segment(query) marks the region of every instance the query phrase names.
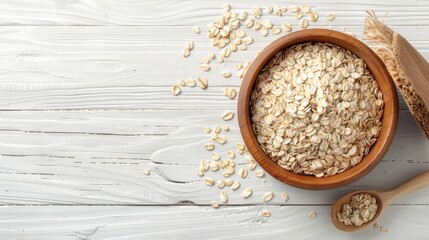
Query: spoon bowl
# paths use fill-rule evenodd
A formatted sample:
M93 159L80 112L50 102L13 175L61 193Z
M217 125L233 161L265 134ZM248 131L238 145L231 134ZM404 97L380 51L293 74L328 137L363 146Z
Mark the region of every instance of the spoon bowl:
M332 207L331 212L331 219L336 228L343 231L350 232L354 232L366 227L371 224L378 219L382 212L388 204L386 204L386 196L383 191L365 190L361 190L359 191L355 191L345 195L336 201ZM363 224L360 226L346 225L339 221L337 217L337 212L340 212L343 204L348 203L353 195L358 194L369 194L376 199L378 205L378 209L376 214L373 219L368 222Z
M400 185L391 189L385 191L369 190L362 190L353 192L343 196L334 203L331 210L331 218L332 222L337 229L348 232L352 232L357 231L366 227L371 224L379 218L383 211L387 208L391 201L397 198L407 194L418 190L429 185L429 171L426 171L412 178ZM366 193L369 194L375 198L378 205L378 209L376 214L373 219L359 226L349 225L351 226L346 225L339 221L337 217L337 213L341 210L343 204L348 203L353 195L362 193Z

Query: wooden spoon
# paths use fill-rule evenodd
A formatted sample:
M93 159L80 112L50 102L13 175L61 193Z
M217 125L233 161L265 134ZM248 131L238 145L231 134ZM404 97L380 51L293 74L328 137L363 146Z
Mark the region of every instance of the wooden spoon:
M426 171L410 179L404 183L394 188L387 190L383 191L369 190L362 190L353 192L346 195L342 197L333 204L331 211L331 219L336 228L348 232L352 232L357 231L366 227L376 221L377 219L388 206L390 202L397 198L407 194L418 190L429 185L429 171ZM352 196L361 193L367 193L373 196L376 200L378 205L378 209L377 213L374 218L370 221L360 226L348 226L344 224L339 221L336 215L340 211L343 204L349 202Z

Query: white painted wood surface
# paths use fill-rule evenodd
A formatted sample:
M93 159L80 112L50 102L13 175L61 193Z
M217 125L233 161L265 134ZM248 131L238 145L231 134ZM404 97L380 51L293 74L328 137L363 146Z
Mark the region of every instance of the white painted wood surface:
M204 34L196 35L190 30L196 25L203 27L219 15L224 2L190 0L186 1L111 1L79 0L62 1L46 0L0 1L0 205L0 239L147 239L165 239L173 237L180 239L235 239L245 236L251 239L290 237L296 239L307 239L322 236L327 239L428 239L429 188L399 199L379 222L390 231L386 233L372 228L352 235L335 231L328 219L330 204L341 195L356 189L391 187L405 179L429 168L429 143L418 128L402 99L398 130L391 148L383 160L370 174L349 186L329 191L308 191L289 187L268 176L262 179L253 176L241 181L243 187L252 187L255 193L251 198L244 200L236 193L229 192L230 206L215 210L206 205L219 196L219 189L205 186L195 172L200 160L211 156L202 146L210 139L202 130L203 126L226 125L219 117L225 110L235 110L236 101L227 100L222 93L224 87L239 87L240 81L237 77L222 79L220 71L228 69L235 73L234 64L250 60L275 37L263 38L253 33L255 41L248 51L235 54L223 65L212 64L212 72L202 73L198 67L201 58L213 50ZM351 32L361 37L365 9L374 9L380 14L389 11L386 23L402 34L429 60L429 1L329 1L308 2L319 12L320 20L312 26L327 27ZM206 91L186 88L180 96L174 98L170 92L171 85L180 78L207 76L210 86ZM215 149L224 156L241 138L235 121L226 123L232 128L226 135L230 143ZM277 197L267 205L260 199L265 191L286 192L291 196L286 204ZM258 5L258 1L231 0L232 8L242 11ZM196 48L188 59L181 58L182 48L186 40L194 40ZM269 17L274 23L289 21L297 29L297 22L291 14L283 18ZM258 215L262 209L270 209L272 217L264 220ZM330 23L324 17L327 12L335 12L337 19ZM313 209L320 215L315 219L309 219L306 214ZM293 2L269 1L263 4L289 5ZM184 202L191 202L199 206L177 206ZM143 174L144 167L153 171L149 176ZM243 165L246 161L240 155L236 162ZM212 173L213 177L220 178L220 173Z
M154 206L150 207L108 206L84 206L62 207L55 206L45 207L10 207L0 208L1 220L0 234L3 239L15 239L17 235L22 240L123 240L159 239L163 240L175 239L179 240L198 239L209 239L226 240L245 239L256 240L268 238L273 239L321 239L344 240L369 239L375 240L396 239L410 239L425 240L429 234L429 229L423 225L428 219L423 213L429 210L427 205L405 206L392 206L379 222L383 229L371 227L357 233L338 232L329 221L330 206L258 206L224 207L215 210L210 207ZM264 218L260 215L263 210L269 210L272 214L270 218ZM311 219L306 215L314 210L318 212L318 217Z

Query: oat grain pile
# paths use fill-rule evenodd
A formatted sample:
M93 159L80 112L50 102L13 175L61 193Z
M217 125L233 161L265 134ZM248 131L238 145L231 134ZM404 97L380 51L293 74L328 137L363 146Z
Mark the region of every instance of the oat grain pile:
M251 111L254 131L261 146L266 153L283 168L299 174L313 175L319 177L334 175L343 172L359 163L376 141L381 127L381 117L383 113L383 104L382 95L375 80L362 60L345 49L327 43L307 43L294 46L276 55L264 68L258 78L251 96Z
M369 194L362 193L358 194L352 196L349 202L342 205L340 212L337 212L337 217L339 221L346 225L351 226L351 225L355 226L359 226L372 220L375 216L379 207L375 198Z
M278 5L256 6L238 10L226 3L217 17L201 26L195 26L191 29L196 38L207 36L207 40L212 48L201 59L199 65L194 68L199 72L197 76L185 76L172 85L171 91L172 95L179 97L184 94L191 94L199 88L203 91L210 91L211 86L217 79L211 79L212 72L216 70L216 76L225 80L231 80L242 79L251 64L251 59L242 59L235 65L235 69L231 66L232 62L230 57L249 50L259 54L258 50L253 45L258 38L253 36L272 37L282 34L286 34L296 29L316 26L318 21L324 21L318 14L315 8L306 4L282 6ZM249 153L244 143L232 141L228 135L237 133L238 129L234 126L225 125L203 126L203 130L207 135L207 141L200 147L207 150L207 156L202 157L196 170L196 174L202 178L202 182L206 187L218 190L216 196L218 200L214 200L209 203L213 208L217 208L230 202L238 194L243 199L249 199L260 193L254 193L248 179L253 178L264 179L266 175ZM193 38L185 42L181 52L184 61L195 58L194 49L200 47ZM284 202L289 201L289 195L285 192L280 193L264 192L261 201L269 202L279 198ZM231 109L219 114L219 124L235 124L235 109ZM239 90L232 81L230 86L224 88L223 94L229 101L236 101ZM333 21L336 16L332 13L326 13L326 21ZM270 211L264 211L260 214L265 217L271 217Z

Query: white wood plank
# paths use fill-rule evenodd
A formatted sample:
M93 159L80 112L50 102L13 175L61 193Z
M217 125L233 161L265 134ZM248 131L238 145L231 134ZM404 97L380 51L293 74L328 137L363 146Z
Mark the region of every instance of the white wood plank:
M202 127L226 124L231 127L231 131L225 134L229 142L223 146L217 146L216 150L225 158L228 150L235 150L235 142L242 142L236 121L226 122L219 121L220 112L211 110L167 111L113 111L29 111L1 112L0 117L0 159L2 163L0 170L0 204L173 204L184 201L190 201L200 204L206 204L218 198L220 190L215 187L207 187L195 173L201 159L210 159L210 153L203 148L203 144L209 141L209 136L202 131ZM381 163L367 176L352 185L331 191L307 191L289 187L268 176L262 179L255 177L252 172L247 179L240 179L243 187L251 187L255 192L253 197L243 200L238 193L227 190L230 194L230 204L261 204L263 194L267 191L274 191L277 195L273 203L282 204L279 194L284 191L288 192L291 198L288 204L329 204L341 195L353 190L365 188L388 188L428 167L429 143L418 128L408 111L401 111L398 131L391 148ZM397 201L403 204L429 204L427 197L429 189ZM216 179L222 179L221 172L207 174ZM245 164L245 158L239 155L235 161L239 164ZM149 168L153 171L150 176L144 176L143 168ZM238 179L234 174L231 179Z
M104 1L87 0L71 1L39 0L22 0L18 2L11 0L5 0L0 2L0 24L5 25L94 25L191 25L200 24L216 18L222 10L223 2L201 1L197 0L177 1L172 0L156 1L116 1L112 0ZM399 0L379 1L375 2L370 0L354 1L350 0L342 1L332 0L328 1L305 1L316 9L323 17L328 12L335 12L340 21L333 23L341 25L361 25L362 18L365 10L372 9L383 13L388 11L390 16L389 23L396 25L412 25L429 19L427 13L429 6L428 1ZM229 0L235 10L239 11L260 5L262 6L271 4L283 6L293 4L278 0L261 2L256 0L252 0L244 2L239 0ZM293 19L293 15L288 13L286 20Z
M219 240L238 239L313 239L352 240L356 239L379 240L385 239L408 240L426 240L429 234L429 230L426 225L429 206L400 206L391 206L385 213L378 222L385 231L371 227L355 233L346 233L338 230L331 224L329 214L330 206L311 206L289 207L267 206L223 207L216 209L209 207L87 207L14 207L0 208L1 219L0 238L7 240L11 239L30 240L90 240L102 239L116 240L125 239L130 240L153 239L215 239ZM262 210L268 210L273 215L269 218L265 218L260 215ZM307 214L314 209L319 215L313 219L309 218Z
M34 90L18 92L10 91L0 91L0 111L57 110L113 110L117 109L128 110L142 110L146 111L161 110L205 110L209 109L216 110L220 117L224 110L236 110L237 100L232 101L224 96L224 87L211 87L206 90L202 90L197 87L193 88L185 88L179 97L171 95L171 86L167 87L129 86L115 86L113 87L101 87L87 88L75 87L71 89L56 89L39 91ZM409 110L400 94L399 108L403 110ZM224 86L227 87L235 87L233 86Z
M188 27L123 27L112 26L108 27L0 27L0 89L0 110L37 109L105 109L120 108L125 109L194 108L196 98L203 98L202 101L213 100L213 105L207 102L204 106L218 108L229 108L236 103L225 101L222 93L225 86L238 87L241 81L237 76L234 64L253 59L256 51L260 50L276 37L263 38L255 36L255 44L246 52L237 53L224 64L212 63L212 72L204 73L199 69L200 58L215 50L209 46L208 41L204 36L195 37ZM181 97L172 97L170 86L182 78L196 78L200 76L208 77L210 88L206 91L195 89L184 89ZM429 59L429 41L418 31L429 30L429 24L425 27L397 27L425 56ZM189 59L183 59L180 52L186 39L195 39L196 48ZM221 78L220 72L226 69L232 71L235 75L229 79ZM362 27L346 29L358 33L362 32ZM406 108L401 97L401 110ZM183 37L183 32L187 32L188 36Z

